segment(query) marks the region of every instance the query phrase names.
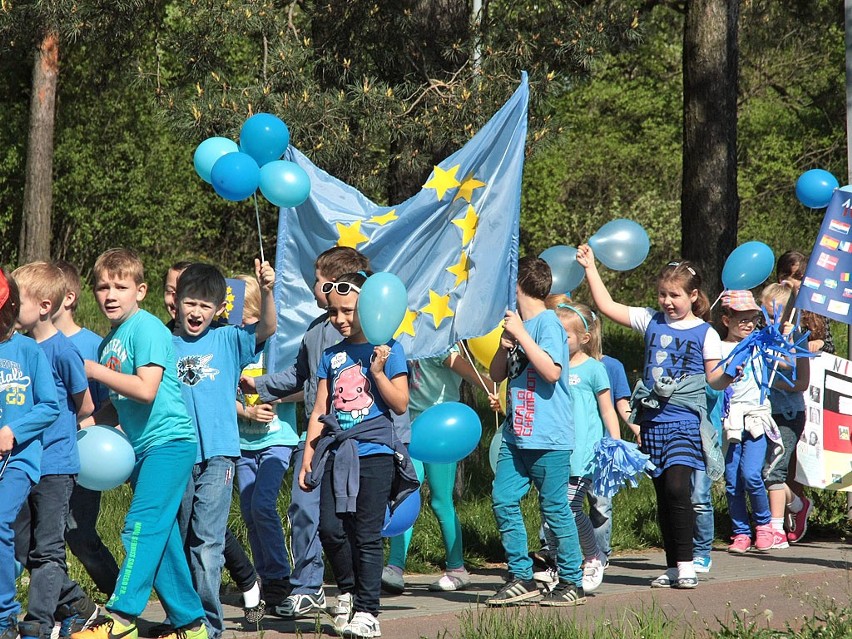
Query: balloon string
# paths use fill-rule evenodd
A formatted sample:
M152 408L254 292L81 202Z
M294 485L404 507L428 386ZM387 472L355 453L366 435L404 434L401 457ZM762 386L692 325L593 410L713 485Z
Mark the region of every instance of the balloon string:
M490 394L490 391L485 382L478 369L472 356L465 345L464 341L459 341L465 356L471 364L483 388L487 394Z
M260 253L260 257L261 263L265 262L264 252L263 245L261 229L261 225L259 213L258 201L257 196L255 191L254 196L254 202L259 243Z
M726 291L724 288L722 291L713 303L710 308L711 311L719 302L722 298Z

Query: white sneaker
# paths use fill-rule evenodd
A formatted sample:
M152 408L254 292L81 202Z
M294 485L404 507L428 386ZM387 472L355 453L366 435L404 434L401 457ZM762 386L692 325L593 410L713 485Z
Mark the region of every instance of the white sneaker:
M465 568L460 570L454 570L445 572L443 576L429 586L429 591L455 591L464 589L471 584L470 576Z
M378 619L372 614L365 612L356 612L351 620L343 629L343 633L345 637L363 638L367 639L381 636L381 631Z
M294 618L314 615L323 611L326 609L326 600L323 587L321 587L316 593L302 594L293 594L289 596L283 601L281 605L275 607L274 611L276 615L286 618Z
M593 592L601 585L604 574L604 568L602 563L598 557L585 562L583 566L583 576L582 580L583 590L587 593Z
M335 629L339 632L343 632L350 621L352 614L353 597L351 593L338 594L336 605L328 607L327 611L332 618L332 623Z
M539 589L546 593L551 592L559 582L558 574L556 570L557 569L549 568L542 571L535 571L533 574L533 578L539 587Z
M395 595L399 595L403 593L405 588L404 577L399 571L388 565L383 568L381 579L381 589L388 594Z

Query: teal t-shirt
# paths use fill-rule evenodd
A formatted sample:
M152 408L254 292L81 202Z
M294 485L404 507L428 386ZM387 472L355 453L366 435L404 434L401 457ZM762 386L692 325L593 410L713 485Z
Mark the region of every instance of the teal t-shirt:
M460 377L443 364L452 353L458 353L458 348L454 345L449 352L440 356L418 360L409 361L409 411L412 415L412 419L427 409L437 404L447 402L458 402L460 398Z
M295 403L291 402L274 404L277 415L272 421L265 423L238 417L239 437L240 449L252 451L260 450L274 446L296 446L300 440L297 430ZM265 351L258 356L256 361L243 368L243 374L256 377L265 374L264 363ZM256 400L257 395L252 395L252 401Z
M575 447L571 459L571 476L584 477L591 477L593 472L594 446L604 435L604 426L600 414L597 394L605 390L610 390L609 379L604 364L590 357L584 362L571 368L569 375L569 384L573 401L575 433Z
M172 441L197 441L195 430L182 398L176 371L176 362L170 333L160 320L146 311L140 310L108 333L101 345L99 352L100 363L113 370L126 374L134 374L140 366L155 365L163 368L163 376L154 400L151 404L140 403L122 396L110 389L109 398L116 409L121 427L129 439L137 456L152 447Z

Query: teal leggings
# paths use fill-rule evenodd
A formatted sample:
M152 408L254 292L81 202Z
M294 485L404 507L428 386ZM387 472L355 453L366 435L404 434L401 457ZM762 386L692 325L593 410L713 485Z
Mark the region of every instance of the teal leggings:
M461 526L454 507L453 496L457 463L439 464L424 464L418 460L412 458L419 480L423 481L425 469L425 478L429 482L431 494L430 505L440 525L445 546L447 570L458 569L464 567ZM413 532L413 527L406 532L391 539L388 564L404 569L407 555Z

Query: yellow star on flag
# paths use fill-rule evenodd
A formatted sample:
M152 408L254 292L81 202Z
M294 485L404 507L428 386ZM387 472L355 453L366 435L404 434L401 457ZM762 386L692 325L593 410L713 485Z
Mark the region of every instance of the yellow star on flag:
M486 186L486 183L478 180L474 178L473 173L470 173L461 185L453 200L463 199L470 203L471 201L473 190L479 188Z
M415 338L415 330L413 324L419 313L411 309L407 309L405 315L393 337L395 340L404 333L409 335Z
M473 206L469 204L464 218L453 220L452 223L458 226L462 231L462 246L466 246L473 238L475 234L479 218Z
M456 276L456 280L454 286L457 287L463 282L468 279L469 271L469 258L466 252L462 251L458 262L446 269L448 271Z
M366 222L375 223L382 226L392 221L399 219L396 213L396 209L392 209L387 213L383 215L378 216L374 216L367 220Z
M366 242L370 239L360 231L361 219L348 226L339 222L335 223L339 238L337 245L343 247L349 247L357 250L358 244Z
M442 296L430 289L429 294L430 301L428 305L422 308L421 312L429 314L433 316L435 329L437 330L444 319L449 317L453 317L454 313L449 307L450 298L449 294Z
M457 165L445 171L438 166L434 166L434 172L432 178L424 184L424 188L435 188L438 200L442 199L448 190L460 186L460 183L455 176L461 165Z

